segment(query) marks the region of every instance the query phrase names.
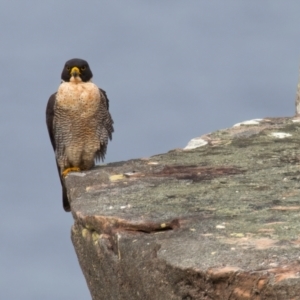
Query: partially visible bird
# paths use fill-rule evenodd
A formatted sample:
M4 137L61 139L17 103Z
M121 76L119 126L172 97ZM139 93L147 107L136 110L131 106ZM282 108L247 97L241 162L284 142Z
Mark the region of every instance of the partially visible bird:
M95 164L95 160L104 160L107 148L108 139L112 140L112 134L114 130L112 117L109 112L109 101L105 91L99 88L91 81L93 75L88 63L84 60L80 59L71 59L65 63L61 76L62 81L57 92L50 96L46 110L46 121L49 135L55 154L57 166L62 186L63 194L63 206L66 211L71 211L64 179L70 171L79 171L91 169Z

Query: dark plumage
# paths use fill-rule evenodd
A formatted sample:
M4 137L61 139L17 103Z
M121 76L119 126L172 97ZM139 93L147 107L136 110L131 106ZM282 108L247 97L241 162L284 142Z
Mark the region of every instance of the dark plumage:
M109 101L105 92L90 81L93 75L87 62L81 59L71 59L65 63L61 76L62 82L57 92L49 97L46 112L46 121L50 139L53 148L55 152L56 162L63 190L63 206L66 211L70 211L70 207L64 182L64 177L71 171L76 171L87 170L93 167L96 159L103 160L106 153L108 141L112 139L113 127L113 121L109 112Z

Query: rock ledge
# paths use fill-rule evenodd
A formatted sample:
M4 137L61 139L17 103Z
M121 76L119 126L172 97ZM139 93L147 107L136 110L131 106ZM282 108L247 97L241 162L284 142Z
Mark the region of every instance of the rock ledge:
M139 159L105 165L84 173L70 173L66 181L75 223L72 229L72 240L82 269L93 299L121 300L147 299L151 300L180 299L300 299L300 124L298 118L267 118L250 121L194 139L185 150L179 149L145 159Z

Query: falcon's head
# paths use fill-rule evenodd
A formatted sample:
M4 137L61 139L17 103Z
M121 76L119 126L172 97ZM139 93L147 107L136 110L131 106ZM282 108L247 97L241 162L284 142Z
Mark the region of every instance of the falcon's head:
M75 59L68 60L65 64L61 75L61 79L66 82L74 81L77 82L87 82L91 80L93 75L87 62L87 61L80 59L75 58Z

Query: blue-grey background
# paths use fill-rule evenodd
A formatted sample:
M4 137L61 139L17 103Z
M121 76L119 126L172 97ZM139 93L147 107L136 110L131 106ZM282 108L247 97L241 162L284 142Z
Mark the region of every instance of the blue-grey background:
M115 122L115 133L109 146L106 162L116 161L149 156L185 146L190 139L215 130L227 127L244 120L269 116L285 116L294 114L294 104L300 58L300 1L255 0L251 1L222 0L210 1L155 0L151 1L128 0L124 1L77 1L73 0L55 1L8 1L0 0L0 7L0 185L0 299L18 300L91 299L70 239L71 215L63 211L61 201L61 190L53 154L45 124L45 108L48 97L58 88L62 68L66 60L76 57L83 58L89 62L94 74L94 82L107 91L110 101L110 109Z

